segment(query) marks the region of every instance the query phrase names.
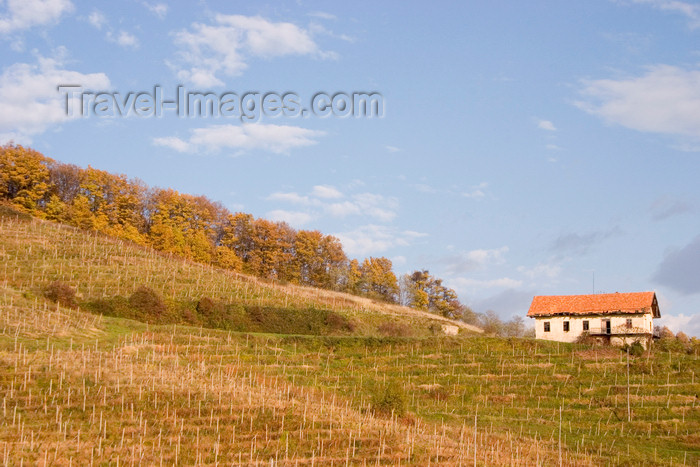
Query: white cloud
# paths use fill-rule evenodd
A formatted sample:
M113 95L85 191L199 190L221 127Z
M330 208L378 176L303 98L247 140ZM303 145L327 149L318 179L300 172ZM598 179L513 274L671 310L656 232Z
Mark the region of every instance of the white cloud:
M168 147L178 152L186 152L194 150L194 149L188 142L184 141L179 138L170 136L172 137L161 137L153 139L153 143L158 146Z
M632 0L633 3L649 5L659 10L682 14L690 20L691 27L696 27L700 26L700 5L677 0Z
M175 42L180 48L178 63L170 64L176 69L178 77L197 86L206 87L224 84L221 78L239 76L248 66L248 58L253 57L270 58L291 55L306 55L324 58L332 55L320 50L308 31L288 22L272 22L260 17L249 17L238 15L225 15L217 14L212 24L193 23L190 30L181 30L175 34Z
M540 129L548 131L555 131L557 130L553 123L551 121L545 120L538 120L537 124L539 129Z
M686 69L668 65L650 66L642 76L618 79L584 80L581 92L585 99L574 104L585 111L601 118L608 123L621 125L628 128L644 132L689 136L695 139L700 139L700 114L697 110L700 106L700 70Z
M29 27L49 24L58 21L62 15L72 11L74 7L70 0L6 0L6 12L0 16L0 35L8 34L14 32L30 28Z
M414 184L413 186L417 191L428 194L432 194L437 193L438 190L431 186L426 184Z
M98 30L106 29L105 36L106 40L126 48L132 48L136 49L140 46L140 42L136 36L124 30L115 31L109 24L107 17L102 12L95 10L86 17L88 18L82 18Z
M144 1L144 6L150 11L161 19L165 17L169 9L168 5L164 3L151 4Z
M268 196L267 199L273 201L280 201L295 204L308 205L312 203L312 200L307 196L302 196L295 192L286 192L288 193L280 192L276 192Z
M399 148L394 146L388 145L386 145L385 148L386 148L388 152L393 153L399 152L402 150Z
M334 15L326 12L319 11L314 12L310 13L307 15L314 17L327 20L335 20L338 18Z
M342 202L333 203L329 204L324 207L325 211L332 216L337 217L345 217L351 215L358 215L362 213L360 207L356 204L350 201L346 201Z
M278 201L308 206L313 210L314 218L322 214L340 218L355 215L363 215L385 223L392 220L396 217L396 211L399 201L395 198L366 192L351 195L347 200L341 201L337 200L344 197L343 193L331 185L315 185L309 195L300 195L295 192L282 193L278 192L269 195L267 199L273 201Z
M177 137L153 138L154 145L169 147L180 152L198 152L202 151L215 152L230 149L242 151L261 150L279 154L287 154L291 149L316 144L316 138L322 136L324 132L293 126L253 123L245 124L239 125L213 125L192 130L188 140L183 140Z
M471 191L462 193L462 196L473 199L479 199L485 197L486 195L484 191L488 186L488 183L483 182L478 185L471 187Z
M686 315L682 313L678 315L674 315L664 314L659 320L655 322L655 325L666 326L675 333L683 331L686 335L693 336L700 336L700 315L696 314L692 315Z
M345 251L352 256L365 256L373 254L378 254L397 246L408 246L417 239L427 236L427 234L407 230L401 231L392 227L370 224L358 228L352 231L342 233L334 234L342 243Z
M277 222L285 222L296 228L303 226L312 220L313 216L308 213L296 211L274 210L267 212L266 217L271 220Z
M497 264L503 264L505 261L505 255L509 250L509 246L505 246L495 249L477 249L466 252L459 252L439 260L440 263L445 264L445 269L448 274L459 274L480 269L488 265Z
M107 20L104 14L99 11L95 10L87 17L87 21L94 27L99 30L105 25L107 24Z
M478 249L469 251L466 255L466 258L470 261L479 265L483 265L487 263L491 263L500 264L504 262L504 256L509 250L508 246L504 246L497 249Z
M531 268L527 268L523 266L518 267L517 270L524 275L530 279L534 279L542 277L549 279L554 279L560 276L562 270L561 266L557 265L552 265L543 263L539 263Z
M13 139L17 142L31 143L31 136L46 131L50 126L68 121L71 117L66 114L66 95L57 91L57 86L63 84L78 84L89 89L107 89L111 86L108 77L102 73L87 74L64 69L60 59L39 57L36 64L17 63L5 68L0 76L0 140L5 141ZM80 105L76 97L72 104L74 108ZM56 56L60 56L64 53L60 48Z
M391 197L386 197L378 194L366 193L353 195L353 201L360 211L381 221L390 221L396 217L396 213L395 211L398 207L398 199Z
M125 31L121 30L116 34L112 33L114 32L109 31L106 36L109 41L117 44L123 47L139 48L139 42L137 38L133 35Z
M313 187L312 196L327 199L342 198L343 194L334 187L329 185L318 185Z

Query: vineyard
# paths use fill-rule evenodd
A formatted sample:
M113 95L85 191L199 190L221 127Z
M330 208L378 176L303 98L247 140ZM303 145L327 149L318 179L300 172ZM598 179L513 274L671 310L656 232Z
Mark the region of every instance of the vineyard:
M434 324L449 324L437 317L344 294L271 283L170 257L114 239L36 220L5 216L0 222L0 392L2 399L0 426L0 457L3 465L418 465L597 465L601 464L696 465L700 462L700 363L696 352L655 350L634 357L613 348L481 336L464 326L457 337L436 333ZM239 332L173 323L157 324L91 313L81 306L98 298L125 296L141 285L161 293L170 308L206 296L229 303L286 308L329 308L355 323L355 329L320 336ZM44 287L55 280L74 286L80 308L69 308L43 298ZM380 331L385 323L404 324L414 331L409 336L389 336Z

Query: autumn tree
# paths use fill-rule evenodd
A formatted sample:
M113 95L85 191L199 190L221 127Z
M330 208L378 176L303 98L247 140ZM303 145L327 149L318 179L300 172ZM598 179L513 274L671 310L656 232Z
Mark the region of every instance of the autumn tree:
M276 223L263 219L255 219L251 214L237 213L233 215L229 215L222 230L221 245L232 250L240 259L243 272L266 278L288 280L289 276L289 265L293 260L292 245L294 238L290 227L283 223Z
M48 164L50 160L38 152L18 145L8 144L0 147L0 198L8 200L18 208L36 215L41 215L40 209L43 208L43 202L49 188L49 175Z
M394 304L398 298L398 294L399 290L397 278L392 270L392 263L389 259L382 257L379 258L371 257L363 261L361 268L361 278L362 292L369 297L381 299Z
M156 249L179 255L192 260L252 274L260 277L349 292L395 303L399 300L414 307L453 317L470 310L459 303L456 293L426 271L417 271L408 278L403 277L401 290L389 259L370 257L361 262L355 259L349 261L338 238L313 230L297 231L285 223L256 218L249 214L231 213L223 206L204 197L180 193L172 189L151 189L142 182L91 167L84 169L52 160L33 150L16 145L0 146L0 199L38 216L149 245Z
M443 285L443 280L433 276L426 270L416 271L406 277L407 286L406 297L408 305L412 308L426 310L450 318L461 318L464 306L459 302L457 294L454 290Z
M324 235L318 231L310 231L302 230L297 232L294 244L294 261L295 269L298 273L298 281L303 284L331 289L336 289L340 287L345 265L347 259L340 243L336 237Z
M358 295L361 294L364 289L362 274L362 269L360 264L357 259L352 259L349 263L346 272L345 277L345 290L349 293Z

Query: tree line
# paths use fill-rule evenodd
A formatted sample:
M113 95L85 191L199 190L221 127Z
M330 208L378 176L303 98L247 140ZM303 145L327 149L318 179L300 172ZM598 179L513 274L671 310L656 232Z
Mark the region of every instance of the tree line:
M0 199L37 217L100 232L181 256L187 259L276 281L310 286L345 292L399 304L478 324L479 317L459 301L456 292L426 270L416 271L398 278L393 271L391 260L383 257L370 257L361 261L348 258L338 238L313 230L296 230L284 222L274 222L242 212L232 213L220 203L204 197L181 193L173 189L148 187L143 181L89 167L85 169L51 159L32 149L12 144L0 146Z

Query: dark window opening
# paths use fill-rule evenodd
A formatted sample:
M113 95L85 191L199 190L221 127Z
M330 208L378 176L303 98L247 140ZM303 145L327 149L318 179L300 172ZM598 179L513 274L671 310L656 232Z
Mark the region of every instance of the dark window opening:
M550 322L544 322L544 332L550 332Z
M629 328L627 329L632 328L632 320L631 318L627 318L626 321L626 327Z
M583 331L589 331L589 322L588 320L584 320L583 323Z
M563 331L565 332L569 332L570 328L570 323L567 321L563 323Z

